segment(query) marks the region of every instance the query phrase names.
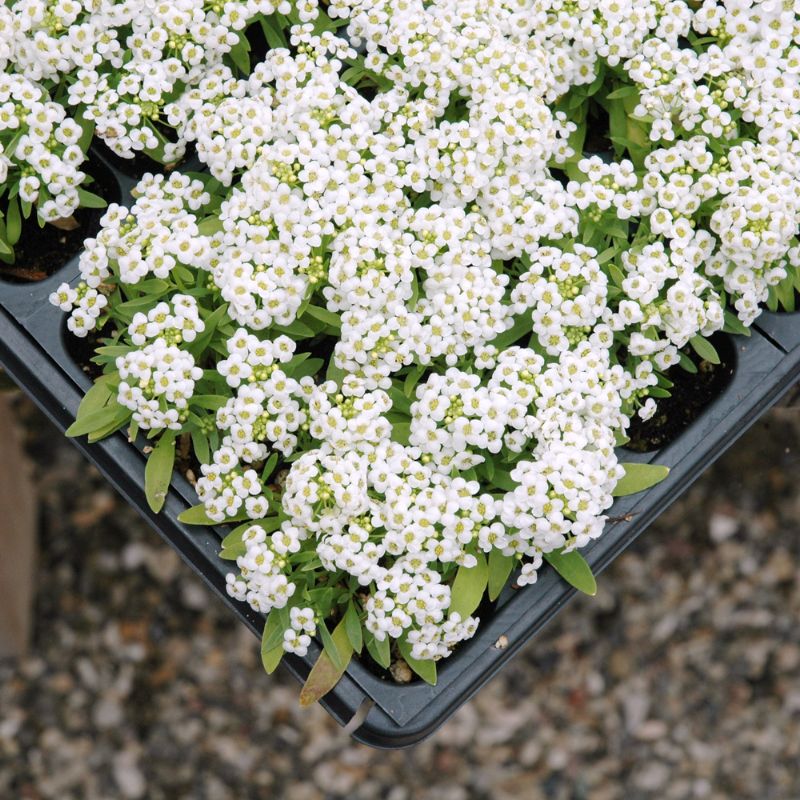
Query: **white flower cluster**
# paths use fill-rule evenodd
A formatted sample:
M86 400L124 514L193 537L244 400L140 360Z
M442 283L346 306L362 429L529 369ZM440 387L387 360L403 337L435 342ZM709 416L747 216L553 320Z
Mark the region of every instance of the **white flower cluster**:
M229 357L219 363L218 368L229 385L237 388L236 396L217 412L216 421L218 429L226 432L222 445L232 448L240 460L246 463L256 463L265 459L268 453L267 442L274 448L286 454L291 453L297 444L295 433L306 420L306 414L301 409L298 398L305 399L310 390L308 378L302 382L287 377L278 365L290 361L296 344L283 335L274 341L263 341L241 328L228 342Z
M621 470L614 449L634 412L646 419L656 411L651 391L687 344L723 328L727 303L749 325L775 285L800 268L800 56L800 1L704 0L330 0L328 14L346 21L346 38L314 31L315 4L296 6L289 48L272 48L246 78L223 62L249 15L275 9L263 2L154 6L122 45L141 54L116 77L94 65L99 88L80 78L73 88L128 150L154 146L149 133L131 135L144 118L166 120L191 142L217 182L146 176L131 210L112 205L81 261L82 284L62 287L52 297L84 334L104 315L106 283L123 287L169 280L172 296L124 321L137 352L119 361L131 406L178 428L197 368L180 346L205 328L193 295L228 314L203 363L215 392L214 442L196 487L210 520L263 520L247 527L229 592L260 611L290 607L283 649L303 655L319 622L307 592L319 570L347 581L376 642L402 638L417 659L440 659L475 631L478 619L457 613L450 577L496 551L521 567L520 584L533 583L546 554L584 547L601 534ZM590 152L582 137L592 134L599 107L610 120L606 152ZM114 115L135 95L130 117L116 123ZM110 61L121 52L109 34Z
M19 200L35 205L42 220L52 221L71 216L80 204L78 189L87 176L80 170L86 156L79 144L83 131L58 103L52 102L44 88L24 75L0 74L0 185L18 186Z
M150 339L161 338L171 345L178 345L184 342L193 342L199 333L205 331L205 323L201 320L196 299L188 295L177 294L170 296L170 302L160 302L146 313L136 312L127 330L133 345L142 346Z
M554 247L539 247L528 255L531 268L520 277L511 294L515 312L520 315L530 310L534 330L541 345L549 355L556 356L586 338L600 319L607 307L607 280L596 259L597 251L576 244L574 253L566 253Z
M255 524L247 528L242 537L247 553L236 560L242 577L227 575L227 588L230 595L240 600L246 600L254 609L265 612L275 608L283 608L295 592L295 585L288 581L282 570L285 566L287 555L299 551L302 540L298 531L290 526L285 526L280 530L268 535L262 526ZM303 613L306 609L296 611L292 609L292 629L297 633L308 628L313 632L313 615L309 622ZM285 643L295 652L304 651L310 642L308 638L298 640L285 637Z
M180 430L186 419L186 407L194 392L195 384L202 376L202 369L197 366L191 354L159 337L142 348L117 358L116 365L121 379L116 397L119 404L133 411L133 419L141 429L167 429Z
M158 155L165 164L177 160L184 154L188 138L178 125L174 142L164 137L164 123L177 123L166 107L201 81L236 47L244 48L243 31L257 16L296 11L300 19L311 20L318 16L316 1L228 0L218 3L190 0L177 2L121 0L10 0L0 11L0 67L39 81L63 81L68 83L68 102L83 109L85 116L96 124L96 135L121 157L131 158L142 149Z
M210 260L210 250L206 238L199 235L195 212L210 199L201 182L173 172L169 177L145 175L136 188L137 199L130 210L115 203L110 205L101 220L101 229L96 238L86 239L80 258L81 281L74 290L65 282L50 296L50 301L65 311L72 311L67 325L76 335L85 336L95 328L100 311L105 305L106 298L98 295L98 290L114 270L123 284L134 285L149 275L164 279L168 277L175 266L182 263L201 267ZM146 338L152 338L150 331L172 328L188 343L204 328L198 317L196 304L191 297L181 295L173 299L174 311L172 315L161 306L150 310L147 315L137 314L130 329L133 343L139 345Z

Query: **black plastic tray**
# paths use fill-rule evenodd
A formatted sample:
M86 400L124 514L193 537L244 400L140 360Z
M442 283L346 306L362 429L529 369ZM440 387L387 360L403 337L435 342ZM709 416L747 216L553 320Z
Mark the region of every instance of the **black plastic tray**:
M517 590L505 589L491 615L484 615L475 638L460 646L457 653L440 664L435 688L420 681L402 686L382 679L355 660L338 685L321 701L339 724L348 724L363 705L362 720L352 732L357 740L376 747L400 747L415 744L433 732L482 686L575 595L575 591L547 567L535 585ZM609 522L603 536L583 551L595 572L603 570L800 376L800 314L763 314L749 338L731 337L736 362L733 377L725 389L677 439L661 450L643 454L620 449L621 461L652 461L672 467L668 478L648 492L617 500L608 514L620 522ZM48 303L48 296L59 283L78 279L78 259L74 258L50 278L35 284L13 284L0 281L0 363L61 431L70 425L90 381L67 350L64 314ZM215 529L184 525L176 520L179 513L197 501L193 489L181 476L175 476L163 511L157 516L148 509L143 490L144 456L120 433L91 446L82 438L73 442L109 481L202 578L235 615L259 636L263 627L263 617L226 595L225 576L232 566L218 557L220 535ZM282 662L298 680L304 680L320 651L314 642L305 659L287 655ZM135 181L110 166L118 183L122 203L127 203Z

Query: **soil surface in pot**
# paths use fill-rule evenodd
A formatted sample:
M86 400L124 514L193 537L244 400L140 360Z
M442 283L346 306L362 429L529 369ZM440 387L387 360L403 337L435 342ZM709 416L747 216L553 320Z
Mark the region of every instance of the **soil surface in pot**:
M698 371L694 375L677 364L668 371L667 375L674 385L670 397L657 399L657 411L651 419L643 422L637 415L632 418L628 433L630 440L624 447L635 452L650 452L661 448L676 439L729 384L734 373L736 360L731 338L725 335L716 335L710 339L720 357L721 364L716 365L692 355Z
M48 223L41 228L35 213L23 221L21 236L15 247L15 261L11 264L0 262L0 279L13 283L29 283L43 280L56 272L83 249L84 241L98 232L105 209L79 208L73 216L78 226L72 230L65 230ZM84 171L94 179L84 185L87 190L102 197L107 203L120 201L120 191L112 173L99 159L90 158L84 166Z
M131 158L124 158L116 154L106 145L100 141L95 141L92 146L100 156L104 160L117 171L130 178L139 179L146 173L161 174L168 174L176 169L186 167L192 161L196 159L196 152L194 146L190 143L184 156L176 162L164 165L142 152L138 152Z

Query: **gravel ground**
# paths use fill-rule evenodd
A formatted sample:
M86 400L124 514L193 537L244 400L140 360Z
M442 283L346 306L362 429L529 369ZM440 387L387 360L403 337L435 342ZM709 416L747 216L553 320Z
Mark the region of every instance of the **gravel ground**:
M775 408L601 577L598 597L578 599L503 672L431 739L408 751L380 752L352 742L321 708L299 709L296 684L287 676L262 674L255 639L233 621L198 580L26 401L19 402L39 480L43 520L33 649L28 658L0 664L0 799L21 800L179 799L400 800L676 798L795 800L800 797L800 621L800 406Z

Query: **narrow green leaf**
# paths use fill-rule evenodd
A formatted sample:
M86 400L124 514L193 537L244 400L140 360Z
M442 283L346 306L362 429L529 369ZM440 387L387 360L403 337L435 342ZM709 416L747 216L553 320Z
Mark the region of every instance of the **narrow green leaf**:
M304 360L290 371L284 370L288 376L298 379L309 376L315 376L321 370L325 363L323 359L319 358L309 358Z
M89 414L104 408L115 394L109 384L111 380L118 377L118 373L113 373L98 379L94 384L86 393L82 399L77 412L76 421L80 420Z
M78 188L78 195L81 208L93 208L97 209L104 208L107 206L106 200L100 196L82 188Z
M505 492L510 492L515 491L519 484L516 483L508 471L495 468L493 479L493 486Z
M624 86L609 93L606 97L607 100L619 99L636 95L638 95L639 91L638 87L634 86Z
M388 390L388 394L392 402L392 409L403 414L410 416L411 408L411 402L407 396L395 386L393 386Z
M6 217L6 237L8 244L13 247L19 240L22 228L22 221L20 208L18 199L14 198L9 202Z
M185 524L214 526L222 523L215 522L208 517L203 504L199 504L190 508L179 514L177 520ZM231 517L226 517L223 522L227 523L241 521L249 519L247 512L243 510Z
M262 663L266 672L270 674L276 669L284 654L282 644L285 627L278 609L269 612L262 636L261 653Z
M345 627L350 644L355 652L361 653L363 646L363 634L361 622L357 611L355 605L351 599L346 610L344 618Z
M426 369L425 365L416 365L411 368L404 381L403 390L404 394L409 398L413 398L415 389Z
M532 330L532 320L529 312L516 320L511 328L493 339L490 343L500 350L506 349L512 345Z
M198 233L205 236L209 236L219 232L224 228L222 222L217 215L212 215L202 220L198 225Z
M250 72L250 66L249 43L243 32L239 36L239 41L230 49L229 55L234 64L243 75L248 75Z
M287 325L274 325L273 328L276 332L282 333L294 338L309 338L315 336L315 330L308 325L296 319L291 323Z
M697 366L694 363L691 358L681 351L679 354L679 364L683 369L691 374L697 374L698 370Z
M338 331L341 329L341 320L338 314L330 311L326 308L309 304L306 308L305 313L311 317Z
M710 342L699 334L690 339L690 344L692 348L701 358L710 363L715 364L720 364L720 358L716 350Z
M659 483L667 477L670 470L666 466L641 463L624 463L620 465L626 470L624 476L620 479L612 493L613 497L621 497L643 491Z
M277 452L272 452L265 463L261 477L262 482L266 482L271 476L278 462L279 456Z
M223 547L218 554L220 558L224 560L235 561L246 554L247 550L246 545L242 542L239 543L230 547Z
M165 502L173 472L175 457L175 435L171 431L162 435L154 449L149 455L145 468L145 494L149 507L154 513L158 513L162 508Z
M66 431L67 437L74 437L97 432L117 423L127 421L131 415L131 411L117 404L113 404L85 414L75 421Z
M191 438L193 450L196 457L201 464L208 464L211 460L211 453L208 438L202 431L195 429L191 431Z
M108 424L89 433L86 440L90 443L95 443L126 427L131 418L131 411L120 407L119 410L114 418L110 420Z
M427 683L431 685L436 685L437 677L436 663L432 660L419 660L414 658L411 654L411 645L403 639L398 641L398 647L403 658L411 669L414 672Z
M490 600L493 601L497 599L507 582L517 560L514 556L510 556L504 555L498 548L494 548L489 552L488 563L488 595Z
M204 321L204 329L187 348L192 355L196 358L206 351L218 327L223 320L227 319L228 304L224 303L213 311Z
M324 621L321 621L317 626L317 633L322 642L323 646L329 657L334 667L343 671L346 667L345 654L346 650L340 652L329 631Z
M269 47L273 49L284 48L289 47L284 34L280 27L271 16L261 18L260 23Z
M396 421L392 421L392 427L391 440L398 444L406 446L409 444L411 422Z
M469 568L460 565L451 590L451 596L450 613L460 613L462 621L470 616L477 608L480 603L487 586L489 574L489 570L484 553L478 553L476 566Z
M544 554L544 558L568 584L588 595L595 595L597 591L596 581L587 562L576 550L568 553L561 553L553 552Z
M221 395L195 395L190 400L190 405L198 407L206 410L215 411L224 406L227 402L229 398Z
M331 380L335 382L340 388L347 373L346 371L336 366L333 355L331 355L326 371L326 380Z
M330 636L334 649L340 657L340 664L335 664L331 657L328 647L324 648L309 675L300 693L300 705L304 707L311 705L319 700L336 685L344 673L352 657L352 649L345 628L343 619Z
M391 662L391 647L388 635L381 641L377 640L371 632L367 632L365 638L365 645L368 652L373 659L377 664L385 669L389 669Z

